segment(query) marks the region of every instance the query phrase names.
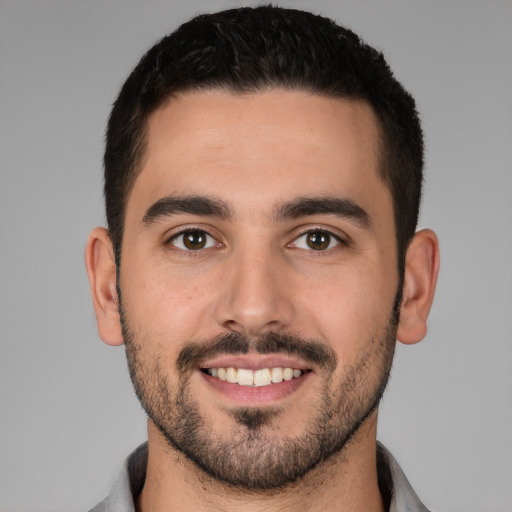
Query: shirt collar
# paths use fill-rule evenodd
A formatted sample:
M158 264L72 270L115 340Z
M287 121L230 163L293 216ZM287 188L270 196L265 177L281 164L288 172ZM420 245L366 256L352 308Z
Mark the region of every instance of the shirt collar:
M89 512L135 512L134 500L141 492L145 481L148 452L147 443L143 443L125 461L114 483L108 496ZM388 494L390 503L389 512L429 512L419 499L396 460L382 444L377 443L377 453L379 476L379 485L383 494Z

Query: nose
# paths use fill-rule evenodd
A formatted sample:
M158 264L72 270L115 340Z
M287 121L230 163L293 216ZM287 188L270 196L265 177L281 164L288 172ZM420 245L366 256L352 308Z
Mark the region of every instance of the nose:
M252 337L264 334L271 331L276 332L282 332L290 327L294 312L293 305L290 299L292 285L283 259L264 250L255 251L248 249L239 251L226 263L227 268L220 285L222 289L216 307L216 315L217 321L223 328Z

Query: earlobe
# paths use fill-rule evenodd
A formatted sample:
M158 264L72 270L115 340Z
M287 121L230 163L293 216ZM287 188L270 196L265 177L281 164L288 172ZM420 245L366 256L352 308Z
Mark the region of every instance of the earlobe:
M427 319L432 303L436 286L440 263L439 254L439 245L437 237L433 231L426 229L416 233L408 248L406 256L404 283L401 309L397 335L397 339L404 344L412 344L420 341L425 337L427 330Z
M89 236L85 253L85 260L100 338L108 345L120 345L124 342L121 329L116 282L116 267L111 240L106 229L98 227L92 230Z

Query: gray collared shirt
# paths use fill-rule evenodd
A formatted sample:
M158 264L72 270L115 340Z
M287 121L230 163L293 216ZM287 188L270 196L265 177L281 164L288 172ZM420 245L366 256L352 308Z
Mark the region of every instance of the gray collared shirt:
M148 453L147 442L135 450L125 461L107 497L88 512L135 512L135 506L134 501L141 491L145 481ZM430 512L421 502L395 459L384 446L378 443L377 448L379 475L379 486L385 485L389 487L390 501L389 512Z

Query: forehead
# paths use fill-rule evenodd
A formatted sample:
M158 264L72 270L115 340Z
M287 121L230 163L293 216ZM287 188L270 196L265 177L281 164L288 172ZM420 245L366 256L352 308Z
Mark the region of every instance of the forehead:
M379 157L379 131L375 115L371 107L363 101L323 97L296 91L275 90L243 95L217 90L195 93L185 93L172 98L168 103L151 115L147 126L145 159L128 203L128 214L133 202L146 207L165 195L178 194L213 195L244 206L253 202L256 208L301 196L341 194L358 202L369 202L368 193L390 195L378 173Z

